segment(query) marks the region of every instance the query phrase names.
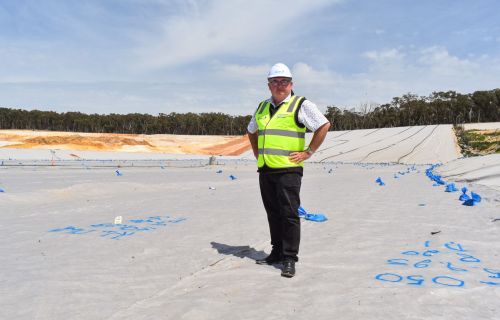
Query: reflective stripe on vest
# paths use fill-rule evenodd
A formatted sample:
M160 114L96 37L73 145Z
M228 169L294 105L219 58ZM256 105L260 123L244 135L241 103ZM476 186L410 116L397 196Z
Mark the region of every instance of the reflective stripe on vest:
M306 128L298 127L295 121L295 115L297 109L305 98L297 96L292 96L287 102L283 103L272 117L270 114L270 103L265 101L260 104L255 115L258 128L258 167L262 167L266 165L271 168L283 168L303 166L303 163L294 163L289 160L289 155L293 152L303 151L305 144L305 136Z
M259 130L258 134L260 135L262 134L273 135L277 135L293 137L301 138L305 138L305 132L294 132L285 130L273 129L268 129L264 130Z

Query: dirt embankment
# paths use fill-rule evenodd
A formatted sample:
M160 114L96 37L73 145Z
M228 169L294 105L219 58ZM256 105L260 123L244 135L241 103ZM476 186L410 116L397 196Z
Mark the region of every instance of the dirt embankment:
M475 156L492 154L496 153L500 153L500 129L485 129L487 130L474 129L466 130L462 127L456 127L456 133L459 145L463 154L469 156Z
M246 136L198 136L176 135L143 135L126 134L55 132L43 131L14 130L0 130L0 148L35 149L51 149L74 150L101 151L138 152L172 153L177 154L230 155L238 155L250 149L250 145Z

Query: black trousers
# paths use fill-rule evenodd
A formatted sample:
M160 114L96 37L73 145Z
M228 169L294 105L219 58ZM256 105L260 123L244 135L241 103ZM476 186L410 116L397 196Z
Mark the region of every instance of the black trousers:
M273 249L273 253L279 253L283 255L284 259L291 259L298 262L298 256L300 241L300 219L298 215L298 209L300 205L300 192L302 175L294 172L274 173L261 172L259 175L259 181L262 199L267 215L270 230L271 242Z

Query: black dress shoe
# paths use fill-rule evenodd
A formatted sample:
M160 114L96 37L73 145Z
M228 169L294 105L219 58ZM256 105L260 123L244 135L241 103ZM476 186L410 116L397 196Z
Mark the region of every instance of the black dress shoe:
M283 259L282 258L282 257L276 254L271 253L269 256L263 259L260 259L256 260L256 263L260 265L266 265L264 264L270 265L278 263L281 263Z
M295 261L291 260L285 260L283 263L283 267L282 271L281 276L289 278L293 277L295 274Z

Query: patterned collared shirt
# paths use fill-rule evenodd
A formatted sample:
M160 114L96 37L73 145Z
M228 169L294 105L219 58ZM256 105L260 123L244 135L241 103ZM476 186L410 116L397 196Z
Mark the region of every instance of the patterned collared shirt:
M302 124L308 129L312 132L314 132L323 125L328 122L328 119L322 114L314 103L308 100L305 100L302 105L298 113L298 121ZM247 129L249 133L253 133L257 132L258 128L255 119L255 113L254 113L251 120L248 125ZM266 100L266 101L270 102L272 106L276 107L273 102L272 97ZM289 95L282 103L287 101L292 97Z

